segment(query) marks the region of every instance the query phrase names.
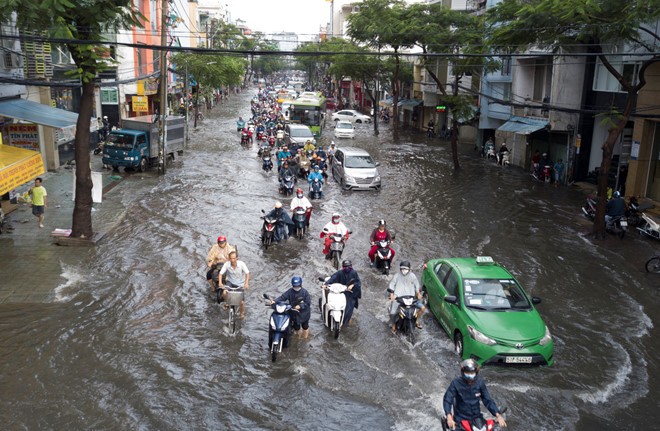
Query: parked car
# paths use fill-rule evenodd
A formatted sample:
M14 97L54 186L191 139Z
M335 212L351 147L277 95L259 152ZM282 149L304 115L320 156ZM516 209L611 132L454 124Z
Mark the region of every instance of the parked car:
M453 342L455 350L462 359L473 358L481 364L525 365L552 365L554 345L549 329L535 308L542 301L537 297L530 297L509 271L487 255L475 258L452 258L432 259L425 264L422 276L422 287L428 300L428 307Z
M286 124L285 129L285 140L286 144L290 146L294 141L302 148L308 139L309 140L316 144L316 140L312 132L308 126L299 124Z
M334 136L337 138L355 138L355 129L353 123L346 121L337 121L335 124Z
M354 110L341 110L332 114L332 121L349 121L353 123L369 123L373 120L369 116Z
M344 190L379 190L381 187L381 178L377 168L379 164L375 162L368 152L362 149L353 147L341 147L336 150L332 165L332 173L333 177L340 185Z

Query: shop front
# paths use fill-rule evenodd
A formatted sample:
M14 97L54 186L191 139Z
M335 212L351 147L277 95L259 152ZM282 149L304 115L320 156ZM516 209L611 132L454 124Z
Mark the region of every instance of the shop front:
M9 145L3 145L0 140L0 203L2 210L6 213L13 211L16 207L16 202L14 196L10 193L44 173L44 167L43 160L39 152L34 151Z

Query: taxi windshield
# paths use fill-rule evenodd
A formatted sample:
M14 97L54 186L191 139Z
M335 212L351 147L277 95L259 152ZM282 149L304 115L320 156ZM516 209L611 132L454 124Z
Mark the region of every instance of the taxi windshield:
M531 305L522 289L514 279L466 279L464 282L464 302L466 307L480 310L493 311L526 311L531 309Z

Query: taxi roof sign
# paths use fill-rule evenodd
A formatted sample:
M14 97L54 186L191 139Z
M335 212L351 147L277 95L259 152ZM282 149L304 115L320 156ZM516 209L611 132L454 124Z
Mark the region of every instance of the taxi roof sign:
M476 261L476 263L482 265L489 264L493 264L495 263L491 256L477 256Z

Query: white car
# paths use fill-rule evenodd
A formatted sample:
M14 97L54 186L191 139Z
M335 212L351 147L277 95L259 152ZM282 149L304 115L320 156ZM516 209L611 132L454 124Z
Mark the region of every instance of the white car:
M341 110L332 114L332 121L349 121L352 123L369 123L373 120L367 115L365 115L357 111L353 110Z
M355 129L353 124L349 121L339 120L341 121L336 121L335 125L334 136L337 138L355 138Z

